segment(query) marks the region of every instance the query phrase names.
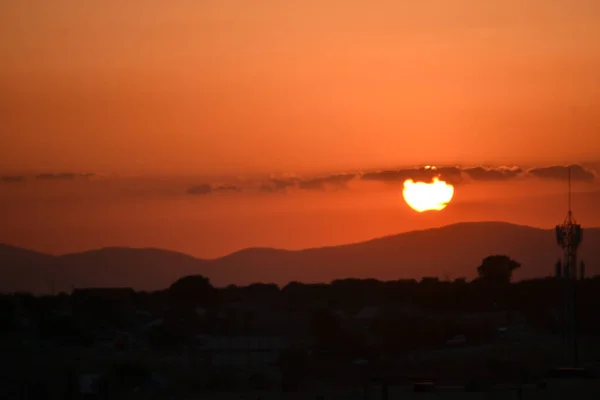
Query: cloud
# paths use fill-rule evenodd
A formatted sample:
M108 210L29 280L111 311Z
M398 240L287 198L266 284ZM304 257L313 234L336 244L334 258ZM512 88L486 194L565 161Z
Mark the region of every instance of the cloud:
M259 190L263 192L271 193L276 191L276 189L271 185L267 183L264 183L260 185Z
M35 176L35 179L40 180L72 180L78 178L90 178L96 175L93 173L42 173Z
M309 190L324 190L328 188L339 189L347 188L348 183L357 177L357 174L337 174L335 175L325 176L302 181L299 182L299 188Z
M536 177L541 179L556 180L568 180L568 170L571 169L571 179L578 181L593 181L596 177L594 173L580 165L572 165L570 166L559 166L541 167L529 169L527 172L530 176Z
M461 167L457 166L429 167L404 168L365 172L364 174L353 173L335 174L319 177L303 179L293 176L278 178L271 178L261 183L259 190L266 192L277 192L293 188L305 190L313 190L342 189L348 187L348 183L355 179L396 184L401 183L408 179L430 182L435 176L454 185L466 182L501 182L516 179L522 179L534 177L542 179L566 179L568 166L537 167L528 170L517 166L500 166L496 167L478 166ZM571 165L573 179L591 181L596 177L593 172L580 165Z
M484 166L453 166L402 168L363 172L350 172L336 173L320 176L298 176L292 173L267 177L258 181L248 178L244 180L240 179L226 184L208 181L188 187L184 192L189 195L201 196L219 193L236 193L256 190L268 193L284 192L289 190L300 191L324 191L348 189L352 182L380 182L401 185L405 180L410 179L417 181L431 181L435 176L454 185L472 182L502 182L516 180L536 179L550 181L566 180L568 176L568 169L571 168L572 179L576 181L593 182L598 178L596 171L592 165L575 165L561 165L539 166L527 169L517 166L498 166L494 167ZM0 183L15 183L24 182L30 179L37 181L63 181L96 177L100 175L90 173L86 174L67 172L65 173L42 173L32 176L10 175L0 176ZM181 187L177 186L172 189L176 193L181 193Z
M213 191L220 192L241 192L242 190L239 186L235 185L222 185L213 188Z
M186 192L191 195L206 195L212 193L212 187L208 184L200 184L202 185L198 185L188 188Z
M270 178L265 182L262 183L259 189L265 192L274 192L281 191L285 190L289 188L297 187L299 182L299 178L295 177L289 177L285 178Z
M276 190L283 190L297 185L299 180L298 178L292 177L293 178L273 179L273 177L270 181L273 185Z
M236 185L224 185L214 186L214 187L209 184L201 184L199 185L193 186L187 189L186 193L192 195L207 195L212 193L221 192L240 192L241 188Z
M442 167L438 168L424 167L419 168L408 168L393 170L386 170L366 173L362 175L362 180L371 181L375 181L391 183L403 182L408 179L412 179L416 181L431 181L434 177L438 177L443 180L453 184L462 182L463 178L460 167Z
M511 168L507 167L488 168L482 167L463 168L463 172L471 179L477 181L503 181L515 178L520 175L522 175L524 171L522 168L516 167Z
M69 180L74 179L76 178L76 174L70 173L62 173L56 174L48 173L45 173L41 174L37 174L35 178L39 180Z
M21 183L26 181L26 180L25 176L4 176L0 178L1 181L7 183Z
M362 176L362 180L395 183L401 183L408 179L412 179L416 181L430 181L436 176L452 184L459 184L465 181L492 182L504 181L521 178L533 177L548 180L567 179L567 171L570 166L573 180L592 181L597 177L592 171L580 165L562 166L537 167L527 170L520 167L485 167L481 166L469 167L441 167L433 169L425 167L419 168L408 168L392 170L385 170L366 173Z
M280 178L270 178L259 186L259 190L270 193L288 190L288 189L311 190L325 190L332 189L337 190L347 188L348 183L357 177L358 173L335 174L324 176L302 179L296 176L292 176Z

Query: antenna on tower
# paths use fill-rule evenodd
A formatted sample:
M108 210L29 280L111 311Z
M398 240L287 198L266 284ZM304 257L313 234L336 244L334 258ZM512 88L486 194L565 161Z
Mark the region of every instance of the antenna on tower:
M572 208L572 193L571 172L571 166L569 166L567 170L568 172L568 212L567 217L564 223L564 225L569 225L574 224L576 223L573 217Z
M573 366L577 366L577 335L575 323L575 295L577 275L578 248L582 240L582 232L581 225L577 224L572 215L571 165L568 168L568 212L566 220L555 228L557 243L563 250L562 272L558 262L555 271L556 277L563 280L565 288L565 313L564 317L565 339L565 350L567 361ZM580 280L584 275L584 266L580 272Z
M571 212L571 168L569 165L568 170L568 208L570 214Z

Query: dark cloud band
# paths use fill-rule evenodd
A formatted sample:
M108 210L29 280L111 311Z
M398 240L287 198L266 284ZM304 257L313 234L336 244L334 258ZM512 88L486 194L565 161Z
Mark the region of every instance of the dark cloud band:
M493 182L504 181L520 178L536 178L546 180L564 180L568 179L568 172L570 167L572 179L580 181L592 181L596 179L595 173L580 165L571 165L569 166L561 166L539 167L528 169L517 167L496 167L492 168L486 167L443 167L435 169L427 168L421 168L390 170L366 173L362 177L363 180L386 182L402 182L407 179L411 179L419 181L431 181L435 176L452 184L458 184L465 181Z
M7 183L21 183L26 181L26 180L25 176L4 176L0 178L1 181Z
M455 185L470 181L475 182L500 182L518 179L536 179L550 181L567 180L570 169L573 181L594 182L598 177L596 173L592 168L577 164L573 165L559 165L529 168L499 166L501 167L485 167L481 166L467 167L454 166L405 168L383 170L360 173L340 173L304 179L295 176L287 177L272 177L258 183L258 190L266 193L284 192L290 189L316 191L340 190L349 188L351 183L356 181L400 184L408 179L429 182L435 177ZM241 192L243 188L236 184L217 185L208 183L203 183L189 187L186 191L187 194L197 196L209 195L214 193ZM93 177L94 174L61 173L55 174L44 173L33 176L34 180L43 181L57 181ZM0 183L17 183L27 181L27 176L0 176Z
M234 185L224 185L212 186L209 184L202 184L194 186L187 189L186 193L192 195L207 195L212 193L221 192L241 192L241 187Z

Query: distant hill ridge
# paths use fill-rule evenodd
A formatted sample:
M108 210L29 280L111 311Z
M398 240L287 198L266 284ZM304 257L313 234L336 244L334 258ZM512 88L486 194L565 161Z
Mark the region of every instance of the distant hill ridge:
M48 293L53 284L56 291L69 291L75 287L107 287L126 286L141 290L156 290L165 288L182 276L196 274L207 276L215 286L224 286L230 284L244 285L255 282L266 282L284 285L291 281L308 282L329 282L335 279L352 278L373 278L384 280L413 278L418 279L424 276L473 278L481 259L492 254L506 254L520 262L523 267L516 272L515 279L526 279L552 275L555 261L561 256L561 250L556 244L553 230L499 222L463 222L442 227L402 233L355 243L299 250L286 250L260 247L244 249L216 259L202 259L178 252L152 248L111 247L56 256L7 245L0 244L0 270L3 278L0 282L0 292L27 291L38 293ZM589 275L600 273L600 228L585 228L584 239L579 258L585 261Z

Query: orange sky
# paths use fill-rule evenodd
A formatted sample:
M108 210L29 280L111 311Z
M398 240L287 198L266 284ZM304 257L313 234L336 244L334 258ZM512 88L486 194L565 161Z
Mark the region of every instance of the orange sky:
M600 160L600 2L596 0L413 0L171 0L1 0L0 13L0 241L55 253L112 245L164 247L210 258L249 246L299 248L363 240L383 235L468 220L499 220L549 227L562 221L566 211L563 168L541 177L526 168ZM372 181L353 174L350 184L334 173L430 164L439 165L517 165L526 167L518 179L494 181L494 169L479 180L463 169L467 182L457 185L455 199L443 212L423 215L412 212L401 200L401 181L388 182L384 173ZM576 214L585 226L600 225L598 164L580 189ZM293 183L290 190L273 189L268 173ZM91 177L35 177L36 173L97 173ZM327 176L325 189L319 182L296 180L294 173L308 180L314 174Z
M202 182L191 179L99 178L43 181L32 178L19 183L0 182L0 242L52 253L80 251L107 246L154 247L175 250L202 257L217 257L252 246L297 249L349 243L412 230L423 229L464 221L503 221L547 228L562 223L567 211L566 182L528 178L499 181L466 182L457 185L453 201L441 212L416 213L403 202L401 182L369 182L355 178L346 188L306 190L297 188L275 192L259 191L245 186L243 191L192 195L185 192L190 185ZM576 217L585 228L600 226L600 185L596 181L574 182L573 209ZM549 251L554 249L554 243L549 242Z
M137 1L89 0L3 0L0 5L0 115L2 134L0 172L96 172L188 174L242 174L256 172L313 172L419 163L547 163L592 160L600 153L600 3L594 0L507 0L501 1L455 0L382 1L336 0L219 0ZM564 137L573 139L566 147Z

